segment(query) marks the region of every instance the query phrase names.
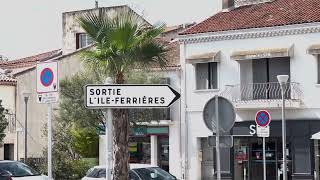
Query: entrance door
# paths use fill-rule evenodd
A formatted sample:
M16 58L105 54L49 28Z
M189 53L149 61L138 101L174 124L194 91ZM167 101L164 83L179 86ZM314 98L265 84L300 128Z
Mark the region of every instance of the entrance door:
M252 178L253 176L253 179L263 179L263 149L262 138L259 138L255 140L257 141L252 142L251 147L251 167L250 172ZM267 180L273 180L277 179L277 151L276 144L275 140L274 140L267 138L266 141L266 168Z
M4 144L4 160L14 160L14 145L12 144Z
M213 147L209 147L208 143L207 138L201 138L201 147L202 153L201 170L201 176L202 176L201 180L211 180L215 177L213 175L214 157L213 152L214 154Z
M249 166L249 147L250 147L249 143L247 139L235 139L234 142L234 179L241 180L248 180L250 179Z

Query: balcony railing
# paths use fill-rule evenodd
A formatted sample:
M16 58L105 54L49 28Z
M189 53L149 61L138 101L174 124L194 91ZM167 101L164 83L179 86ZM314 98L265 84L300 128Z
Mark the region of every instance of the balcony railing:
M15 133L16 127L16 118L15 114L8 114L10 113L6 114L6 118L8 122L8 125L6 129L5 130L6 133Z
M237 105L242 104L247 104L256 105L260 104L265 103L266 107L273 106L271 105L278 106L280 105L276 104L267 104L273 102L278 103L276 102L281 102L281 90L280 86L278 82L271 82L269 83L257 83L245 84L231 85L227 85L225 91L223 91L221 95L227 98ZM291 102L295 102L294 106L297 106L300 101L302 97L302 92L299 83L291 82L286 83L284 90L284 95L286 99L289 103Z

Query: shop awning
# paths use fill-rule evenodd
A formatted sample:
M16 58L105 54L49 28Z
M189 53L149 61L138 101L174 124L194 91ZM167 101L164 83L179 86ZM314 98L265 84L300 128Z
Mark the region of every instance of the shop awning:
M315 44L311 46L310 46L307 51L308 54L314 54L312 55L320 54L320 44Z
M240 60L259 59L266 58L285 57L293 57L293 46L292 46L288 48L277 48L263 49L259 49L244 51L236 51L232 53L231 58L231 59L236 60Z
M220 51L216 52L212 52L197 54L192 55L186 58L186 62L189 64L205 63L210 62L220 62Z
M319 139L320 141L320 132L313 134L311 138L311 139L315 139L318 140Z

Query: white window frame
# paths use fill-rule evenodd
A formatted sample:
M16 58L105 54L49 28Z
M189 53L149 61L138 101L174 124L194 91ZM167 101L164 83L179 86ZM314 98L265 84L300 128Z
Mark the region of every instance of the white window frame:
M320 87L320 54L316 54L316 85Z
M89 34L83 33L79 33L78 36L79 36L78 41L80 42L76 42L79 44L79 49L87 47L93 43L92 39L90 44L89 42L89 38L91 38L87 35ZM83 47L82 44L82 38L85 38L85 44Z
M198 64L203 64L201 63L197 63L191 65L193 65L193 69L194 75L193 74L194 80L194 84L193 82L194 86L194 92L218 92L220 87L220 63L218 62L212 62L217 64L217 87L214 89L197 89L197 72L196 72L197 70L196 65ZM210 62L210 61L208 62L203 62L209 64Z

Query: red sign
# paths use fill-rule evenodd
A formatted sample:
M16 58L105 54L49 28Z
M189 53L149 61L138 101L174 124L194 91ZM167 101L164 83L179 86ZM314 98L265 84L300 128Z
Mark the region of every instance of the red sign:
M256 115L255 120L257 125L261 127L265 127L269 125L271 120L271 117L269 112L265 110L261 110L257 112Z

